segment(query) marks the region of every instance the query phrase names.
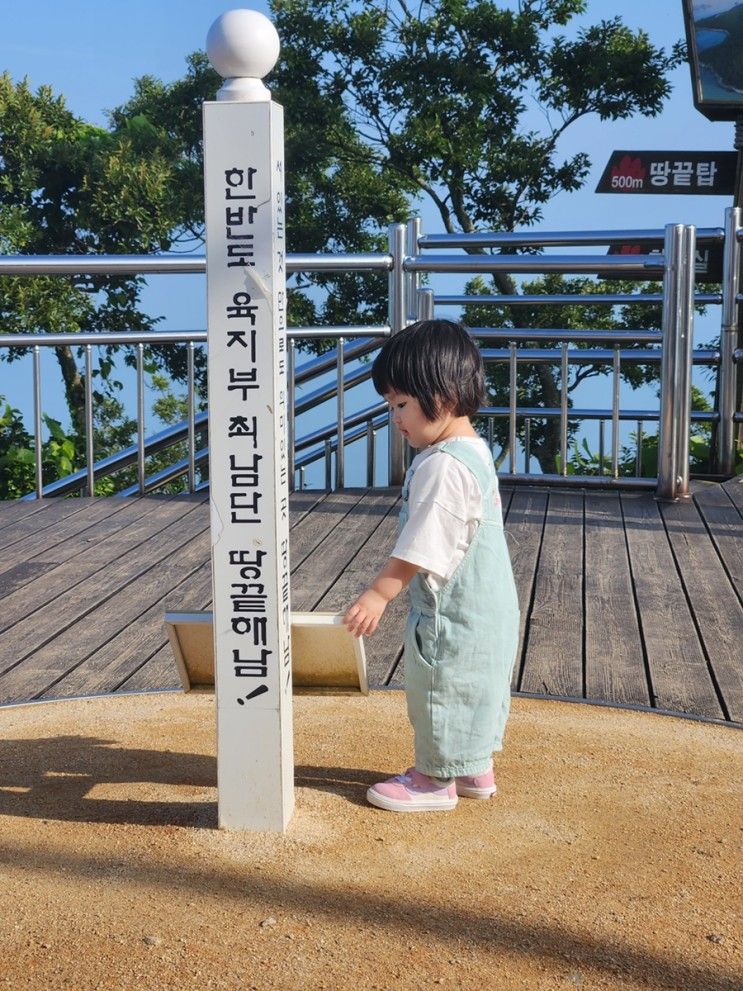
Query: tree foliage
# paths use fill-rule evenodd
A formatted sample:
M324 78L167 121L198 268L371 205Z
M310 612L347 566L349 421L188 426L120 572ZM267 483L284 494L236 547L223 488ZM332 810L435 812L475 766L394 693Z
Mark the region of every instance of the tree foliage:
M305 112L300 118L310 137L317 107L342 102L358 140L350 143L340 133L338 152L346 162L357 162L394 175L401 191L426 195L436 206L446 231L485 229L511 230L538 222L543 204L558 194L580 188L588 173L589 158L585 151L562 159L558 140L573 123L592 113L604 121L658 113L671 89L666 75L682 58L681 47L668 54L651 43L643 31L633 32L616 17L579 30L573 38L555 32L587 8L584 0L522 0L514 5L488 0L423 0L413 6L402 0L273 0L272 6L283 47L277 78L292 102L302 100Z

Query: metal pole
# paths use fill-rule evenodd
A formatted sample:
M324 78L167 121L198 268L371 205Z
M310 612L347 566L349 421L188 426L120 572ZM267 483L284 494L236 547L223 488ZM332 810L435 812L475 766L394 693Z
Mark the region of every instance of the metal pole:
M93 425L93 401L92 378L92 345L86 345L85 359L86 363L85 398L86 440L87 491L88 496L94 496L94 448Z
M621 350L619 346L615 344L613 363L612 415L612 474L614 478L618 478L619 436L620 382L620 360Z
M676 497L686 499L690 498L689 487L690 466L689 461L690 422L691 414L691 382L693 345L696 230L693 226L685 226L682 248L683 255L680 306L680 321L677 339L677 436L677 453L676 458L678 485Z
M367 449L367 488L373 488L374 484L375 465L376 455L376 446L375 444L376 436L372 420L367 421L367 433L366 437Z
M195 491L195 378L194 369L195 347L194 342L189 342L187 354L188 363L187 370L187 388L188 394L187 398L188 424L188 485L190 494Z
M530 474L531 446L531 418L527 417L525 421L525 450L524 448L525 463L524 470L525 474Z
M734 417L736 409L736 365L734 359L738 335L738 307L737 298L739 291L741 254L736 232L741 226L743 212L739 206L725 210L725 238L722 287L723 297L720 344L720 363L718 375L718 404L720 416L715 470L721 474L732 474L735 460L735 430Z
M599 476L604 476L605 443L605 421L602 417L599 422Z
M325 488L328 492L332 490L332 449L331 442L328 438L324 444L325 470Z
M35 475L35 484L36 496L39 500L43 498L42 446L42 424L41 391L40 348L37 344L33 349L33 373L34 407Z
M145 427L144 368L143 353L144 347L141 342L137 347L136 361L137 379L137 448L138 482L139 495L144 495L146 491L145 480Z
M684 225L674 224L665 227L663 292L661 373L660 390L660 413L658 429L658 474L656 496L659 500L672 501L676 499L678 486L677 396L678 390L678 371L677 366L679 325L681 321L683 277L682 269L683 259Z
M516 474L516 451L517 429L516 421L517 399L517 346L515 342L510 342L509 371L509 474Z
M295 480L295 439L296 435L295 414L296 364L296 345L294 340L290 339L288 343L288 380L287 385L288 419L288 452L290 489L294 490Z
M417 309L416 320L432 320L434 317L434 290L427 288L422 289L417 289Z
M344 349L344 340L341 336L337 343L337 360L336 364L337 376L337 444L335 468L335 474L336 488L344 488L344 460L345 428L344 378L345 374Z
M643 433L643 420L637 420L636 447L636 477L642 477L642 455Z
M420 288L421 274L414 272L406 272L405 277L405 288L407 311L407 321L411 322L421 319L430 319L431 317L421 315L418 305L418 293ZM415 257L418 253L418 245L421 234L421 219L416 217L408 220L406 227L405 251L408 257Z
M389 250L392 257L392 266L389 277L389 322L392 334L397 333L405 327L407 322L406 317L407 311L405 295L405 273L404 268L406 233L406 227L402 224L396 224L389 227ZM403 437L390 420L389 435L389 485L394 486L402 485L405 473L405 442Z
M561 364L560 397L561 409L560 420L561 475L567 476L568 419L568 378L569 374L568 361L568 342L563 342L561 346Z

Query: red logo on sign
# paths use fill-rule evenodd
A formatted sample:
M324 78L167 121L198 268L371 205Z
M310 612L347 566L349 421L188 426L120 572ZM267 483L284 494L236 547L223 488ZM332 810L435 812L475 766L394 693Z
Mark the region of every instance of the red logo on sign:
M643 188L646 174L646 169L639 158L632 158L628 155L624 155L617 166L613 166L611 170L611 189L616 190L635 190Z

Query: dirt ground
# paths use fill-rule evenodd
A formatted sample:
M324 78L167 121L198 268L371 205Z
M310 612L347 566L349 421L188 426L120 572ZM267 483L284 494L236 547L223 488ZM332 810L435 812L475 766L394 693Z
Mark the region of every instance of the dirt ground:
M544 701L516 699L504 752L497 759L498 796L488 803L462 799L454 812L397 815L370 808L363 799L367 786L408 766L411 742L401 693L387 692L364 698L296 698L296 811L287 835L229 833L216 829L213 698L164 694L37 705L0 710L0 988L87 991L214 989L491 989L639 988L719 991L743 988L740 906L742 734L734 729L655 715Z

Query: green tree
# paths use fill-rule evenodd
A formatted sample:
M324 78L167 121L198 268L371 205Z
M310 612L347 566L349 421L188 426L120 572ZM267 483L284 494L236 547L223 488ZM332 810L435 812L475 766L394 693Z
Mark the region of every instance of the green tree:
M303 100L303 113L296 118L308 131L298 150L311 147L312 107L342 98L361 141L339 147L338 154L350 162L357 158L396 178L399 188L413 200L425 198L434 204L446 232L508 231L538 223L547 200L582 187L591 163L585 152L562 158L559 140L579 119L592 114L605 121L658 113L670 91L667 75L684 57L681 44L668 53L652 45L644 31L633 32L616 17L567 35L558 32L589 6L582 0L527 0L507 5L486 0L436 0L410 5L404 0L273 0L272 5L283 48L276 74L292 119L293 101ZM531 371L529 392L547 406L559 405L559 382L553 365L536 364ZM576 306L573 312L548 311L555 327L604 326L616 318L597 307L592 312ZM559 447L559 424L547 422L535 446L543 471L554 471ZM499 315L513 327L546 326L539 312L515 308ZM513 295L519 288L510 275L498 273L492 279L494 291Z
M177 180L180 163L172 145L143 118L132 117L115 130L95 127L76 117L47 86L33 93L24 80L16 85L6 73L0 77L0 250L4 254L54 254L147 253L171 249L187 224ZM140 297L143 279L135 277L5 277L0 280L0 319L5 333L149 330L157 321L142 311ZM117 348L101 348L94 374L96 453L101 457L129 442L134 425L124 417L113 361ZM84 446L85 382L81 349L67 346L55 348L72 425L72 467L78 467ZM8 349L0 357L11 362L23 357L27 349Z

